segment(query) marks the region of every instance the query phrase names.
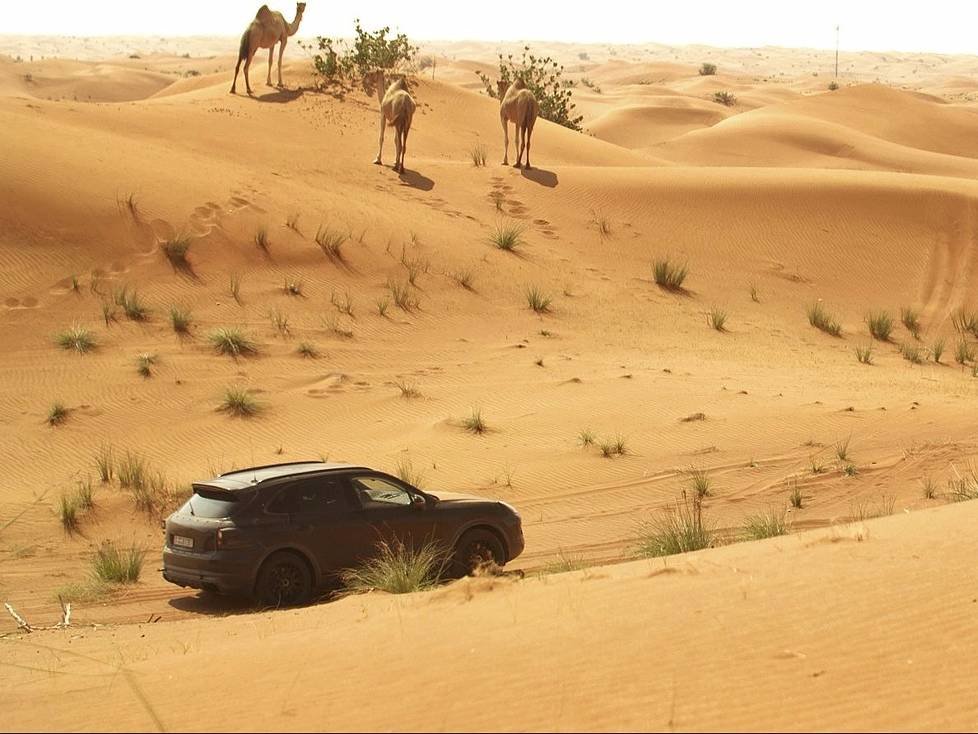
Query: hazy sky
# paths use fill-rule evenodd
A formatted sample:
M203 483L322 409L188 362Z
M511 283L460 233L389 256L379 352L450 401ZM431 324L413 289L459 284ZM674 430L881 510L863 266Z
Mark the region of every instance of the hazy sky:
M359 15L368 29L390 24L418 40L546 40L592 42L692 44L833 48L835 24L842 24L842 48L848 50L891 50L978 53L978 3L973 0L920 0L913 2L874 0L666 0L597 0L593 2L509 2L361 0L355 3L330 0L309 0L300 35L349 35L353 18ZM4 3L0 33L75 35L239 35L261 5L254 0L86 0L45 0L41 5L23 1ZM294 2L275 0L270 4L292 20L295 8Z

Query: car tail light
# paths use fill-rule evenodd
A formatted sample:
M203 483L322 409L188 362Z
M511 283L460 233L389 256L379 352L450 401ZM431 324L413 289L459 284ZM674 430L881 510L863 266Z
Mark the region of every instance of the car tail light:
M239 529L234 528L222 528L217 530L216 539L216 549L223 550L243 547L247 544Z

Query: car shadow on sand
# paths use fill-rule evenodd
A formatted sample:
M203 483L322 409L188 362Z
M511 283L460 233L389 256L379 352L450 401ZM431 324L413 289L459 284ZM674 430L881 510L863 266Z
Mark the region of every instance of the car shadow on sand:
M197 592L174 597L168 600L168 604L173 608L182 612L207 616L222 617L256 613L272 610L276 607L263 607L251 599L241 596L227 596L215 593L205 592ZM318 605L339 599L338 589L334 588L328 588L317 594L309 603L302 606Z

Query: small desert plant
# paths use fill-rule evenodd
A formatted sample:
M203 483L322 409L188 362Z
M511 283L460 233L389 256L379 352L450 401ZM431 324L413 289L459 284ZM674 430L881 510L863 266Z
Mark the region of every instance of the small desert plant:
M290 331L289 316L276 309L271 309L268 313L268 317L273 327L278 334L285 337L290 336L291 332Z
M322 224L317 231L315 238L316 243L327 257L337 262L343 262L344 258L342 252L342 248L348 238L347 235L337 230L333 230Z
M579 556L572 556L566 555L564 551L560 549L555 559L547 563L544 567L542 573L548 575L571 572L586 568L587 564L583 558Z
M322 322L325 329L333 335L342 339L354 339L354 333L352 329L341 324L337 315L330 315L322 318Z
M160 245L161 250L173 268L183 270L189 269L190 265L187 258L191 243L189 234L182 234L164 241Z
M836 91L840 88L838 82L834 81L833 81L829 83L828 87L829 91Z
M928 476L922 480L922 493L924 498L931 500L936 498L937 494L937 486L932 477Z
M873 364L872 357L872 344L864 346L856 346L855 351L858 361L862 364L870 365Z
M859 522L892 515L895 507L895 499L886 495L881 495L878 502L871 504L866 501L859 501L850 503L850 517L855 521Z
M110 541L101 545L93 558L92 563L94 575L102 581L111 583L130 584L139 580L144 560L145 552L134 545L128 548L118 549Z
M582 448L586 448L595 444L596 440L596 435L589 429L582 429L578 435L578 441Z
M63 350L74 351L84 354L96 348L97 344L93 335L89 330L79 325L75 325L56 335L56 342Z
M892 334L893 324L891 316L885 311L871 311L866 318L870 333L874 339L884 342L889 342Z
M698 498L690 500L684 495L682 500L676 502L675 507L667 510L642 527L638 550L640 554L647 557L660 557L674 555L699 550L710 547L714 539L714 531L703 522L702 500Z
M286 226L291 230L301 235L300 227L299 226L300 214L296 212L288 216L286 220Z
M241 277L236 274L231 274L229 277L229 291L236 303L241 304L240 292L241 282Z
M957 345L955 353L955 358L958 363L962 365L975 360L975 353L973 349L966 340L962 338Z
M752 301L756 303L760 303L758 290L756 284L752 283L749 286L749 290Z
M144 458L128 450L125 455L117 464L117 474L120 486L125 489L141 490L148 486L149 469Z
M856 464L848 463L843 467L842 472L846 477L855 477L858 473L858 468L854 465Z
M449 277L460 287L466 290L473 291L474 276L471 270L464 269L460 269L449 274Z
M468 417L462 418L462 427L467 431L474 434L481 435L488 431L488 427L480 409L473 409Z
M266 254L269 254L271 245L267 230L264 226L259 228L254 237L254 240L256 247Z
M759 540L788 534L790 528L787 519L787 511L785 507L779 510L769 509L753 515L748 516L744 523L743 532L746 537L751 540Z
M654 282L660 287L667 290L675 291L679 291L683 290L683 285L688 273L688 267L686 264L680 265L671 261L668 257L654 260L652 266Z
M391 304L391 300L390 297L382 297L377 299L376 304L378 315L382 318L386 318Z
M319 359L320 353L317 348L313 344L306 342L301 342L298 346L296 350L297 353L305 358L312 359Z
M419 305L416 299L412 297L410 287L408 283L399 283L388 279L387 287L396 306L401 309L408 312L415 310Z
M78 481L78 487L75 495L80 509L89 510L93 509L95 504L94 499L92 482L90 478Z
M538 314L547 314L551 313L551 309L552 297L546 294L536 286L531 286L526 289L525 294L528 306L532 310Z
M524 228L520 225L516 224L498 224L490 234L489 239L491 244L498 249L508 252L515 252L524 244L523 239Z
M813 455L809 457L809 466L812 474L821 474L825 472L825 464L818 456Z
M376 590L394 594L411 593L426 590L437 584L447 564L447 555L434 543L415 548L398 543L380 542L377 548L378 552L361 566L341 572L340 577L347 590L354 593L361 593Z
M155 354L145 353L137 356L137 373L146 379L152 376L152 368L156 365L158 358Z
M115 471L114 451L108 444L102 444L96 453L94 461L97 472L102 483L107 483L112 481Z
M925 363L926 355L922 348L918 346L905 343L900 346L900 353L903 358L913 364L919 365Z
M792 507L796 509L803 509L804 497L801 489L796 482L792 482L789 494L789 501Z
M188 309L176 306L170 308L170 320L173 331L178 334L185 335L189 334L192 322L192 317L191 313Z
M415 467L410 457L399 460L394 473L403 481L416 488L423 488L425 477L424 471Z
M711 328L719 332L725 332L726 330L725 323L726 325L727 315L726 311L714 305L710 310L707 317L707 322Z
M219 406L219 411L238 417L252 417L257 415L261 410L261 406L248 390L238 386L229 386L225 390Z
M73 495L62 494L58 506L58 515L61 523L65 531L69 534L73 533L78 529L80 522L80 506L77 497Z
M914 338L919 340L921 327L919 316L919 312L915 309L911 307L901 307L901 322L907 330Z
M840 337L842 333L841 324L831 316L821 301L817 301L807 308L807 314L810 325L834 337Z
M714 93L712 98L714 102L730 107L735 105L737 101L736 96L727 91L718 91Z
M590 223L596 228L602 240L612 236L612 228L610 220L604 216L592 210Z
M65 423L69 417L70 411L62 402L54 402L49 410L46 421L50 426L59 426Z
M946 343L944 338L940 338L933 343L931 347L931 355L935 363L940 364L945 348Z
M978 312L967 312L963 308L956 311L952 316L952 323L954 327L962 336L969 332L978 338Z
M208 340L217 353L234 357L254 355L258 353L258 346L253 340L239 329L223 327L217 329L210 333Z
M130 290L127 285L115 291L114 298L115 304L121 308L128 319L132 321L142 322L147 320L149 316L149 309L141 299L136 290Z
M691 467L686 472L688 481L692 492L695 497L700 500L712 496L712 488L713 482L706 470Z
M703 63L699 70L699 75L704 76L709 76L716 75L717 71L717 65L712 63Z
M401 397L407 399L416 399L421 397L422 395L420 391L417 387L416 383L403 379L398 379L393 382L393 384L399 391Z
M77 275L74 274L70 276L70 289L72 292L79 293L81 287L79 279Z
M848 462L850 459L849 449L852 437L850 436L836 443L835 449L836 455L840 462Z
M978 470L974 465L970 465L963 475L954 468L955 478L948 480L948 496L954 501L969 501L978 499Z
M611 458L617 456L624 456L627 452L626 440L618 433L615 438L601 441L599 445L599 449L605 458Z
M347 290L341 299L334 290L331 294L331 303L338 312L349 316L352 320L356 320L354 313L354 308L351 296Z
M294 297L301 297L304 295L303 290L303 283L301 280L294 278L285 278L283 285L283 291L287 296Z
M114 304L109 302L110 301L103 300L101 306L103 320L106 327L110 326L110 324L117 321L117 313Z
M474 167L485 167L487 163L487 147L483 144L477 144L469 149L469 156Z

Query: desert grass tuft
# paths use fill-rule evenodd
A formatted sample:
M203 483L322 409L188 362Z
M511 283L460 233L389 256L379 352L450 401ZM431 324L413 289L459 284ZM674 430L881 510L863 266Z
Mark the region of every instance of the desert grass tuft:
M478 435L484 434L488 431L488 427L484 419L481 409L473 409L469 416L462 419L461 423L463 428L469 432Z
M743 535L750 540L759 540L789 534L790 526L787 520L787 508L781 508L780 510L769 509L747 517L743 527Z
M893 324L892 318L887 311L871 311L867 316L866 320L870 333L874 339L884 342L889 342L892 336Z
M301 236L301 231L299 226L300 214L296 212L289 215L286 220L286 226L291 230L295 232Z
M239 329L223 327L210 332L208 340L216 352L220 354L235 357L256 355L259 350L256 342Z
M525 292L525 297L529 308L536 313L542 315L552 313L552 297L546 294L536 286L529 286Z
M230 274L229 279L229 291L236 303L241 304L241 297L240 293L241 283L241 277L236 274Z
M141 322L148 320L149 316L149 309L142 300L136 290L130 290L128 286L124 286L114 292L114 303L121 308L128 319L132 321Z
M144 458L138 454L128 451L119 461L116 467L116 471L120 486L125 489L140 490L148 486L149 468Z
M62 494L59 501L58 510L58 515L63 529L69 534L76 532L80 525L80 505L76 496L67 494Z
M593 431L589 429L582 429L578 435L578 442L583 449L595 445L597 438Z
M975 362L975 352L966 339L962 338L958 343L955 352L955 356L956 362L962 366L969 362Z
M548 575L572 572L586 568L587 564L583 557L566 555L563 550L560 550L555 558L544 566L542 573Z
M802 491L797 482L792 482L790 491L789 492L789 502L794 509L803 509L804 499Z
M867 365L873 365L872 352L872 344L864 346L855 346L855 352L859 363Z
M646 557L661 557L690 552L707 548L713 544L715 535L714 530L704 523L702 501L698 498L690 499L684 496L673 508L668 509L642 527L637 552Z
M268 313L269 320L272 326L280 336L287 337L291 335L290 326L290 320L288 315L276 309L270 309Z
M327 331L337 337L343 339L353 339L355 335L352 329L345 326L341 323L337 315L332 314L322 318L322 324Z
M422 395L415 382L399 378L392 383L398 390L401 398L408 399L416 399L422 397Z
M160 248L172 267L178 270L190 271L190 264L187 258L191 243L191 239L189 234L182 234L166 240L160 244Z
M56 335L56 343L63 349L67 351L75 351L83 354L92 351L97 347L97 343L92 333L87 329L79 325L74 325Z
M412 486L419 489L423 489L425 481L425 472L421 469L415 467L411 459L408 457L399 460L395 469L395 473L398 478Z
M978 499L978 468L970 464L963 474L954 467L955 477L948 480L948 497L953 501L969 501Z
M108 327L113 323L117 321L117 312L114 304L106 300L103 300L101 306L102 316L105 326Z
M865 501L854 501L850 503L850 516L852 520L858 522L889 516L894 513L895 505L895 498L885 495L881 495L876 503L872 503Z
M70 409L68 408L62 403L60 401L53 403L48 412L46 421L51 427L63 425L67 420L70 414Z
M157 364L158 360L157 354L145 353L137 356L137 371L139 375L145 378L148 378L152 376L152 368Z
M498 224L490 234L489 239L490 243L498 249L508 252L514 253L525 244L523 239L524 227L521 225L513 223L507 224Z
M915 339L919 340L921 328L919 311L911 307L901 307L901 322L907 330Z
M236 386L228 386L224 392L218 410L232 416L248 418L256 416L262 411L262 406L249 391L242 387Z
M937 483L929 476L922 480L922 494L925 499L932 500L937 497Z
M919 346L907 343L903 343L900 348L900 353L903 358L912 364L919 365L923 364L926 360L926 352Z
M449 274L449 277L460 287L469 291L474 291L474 276L471 270L465 269L459 269Z
M318 359L321 355L316 346L308 342L302 342L297 346L296 353L307 359Z
M474 167L485 167L487 163L487 147L483 144L480 143L475 145L469 149L469 156Z
M172 306L170 310L170 320L173 331L180 335L189 335L192 323L192 316L189 309L177 306Z
M267 228L262 225L257 231L254 237L254 241L257 248L267 255L270 253L270 248L271 244L268 233Z
M113 448L106 444L102 444L96 452L94 462L100 480L103 484L111 482L115 473L115 457Z
M675 263L667 257L654 260L652 266L654 282L660 287L666 290L675 291L682 291L684 283L688 275L688 265Z
M938 364L941 364L941 359L945 350L946 342L944 338L938 338L932 345L930 351L933 361Z
M840 462L847 462L851 459L849 449L852 439L851 434L849 437L836 443L835 450L836 455Z
M841 337L842 333L842 329L841 325L827 310L821 301L817 301L807 308L807 314L810 325L834 337Z
M350 593L363 593L376 590L393 594L412 593L430 589L438 583L447 563L447 556L438 545L431 543L416 548L398 543L380 542L372 558L359 567L342 571L339 578Z
M410 287L408 283L399 283L389 279L387 283L387 288L395 305L403 311L410 312L418 308L419 304L416 298L411 295Z
M973 336L978 337L978 311L970 312L962 308L957 310L952 316L952 323L955 329L963 336L970 332Z
M315 238L317 244L325 255L332 260L339 263L344 262L344 257L341 249L348 239L347 235L337 230L333 230L325 225L321 225L317 231Z
M338 312L346 315L352 320L356 320L353 302L349 292L345 290L343 297L338 296L335 290L331 294L331 303Z
M727 330L725 325L727 320L727 315L726 311L714 305L710 310L707 317L707 322L711 328L719 332L726 332Z
M713 482L707 471L694 467L690 467L686 472L691 491L694 497L700 500L712 496L713 492Z
M112 542L105 542L100 546L92 560L92 567L95 577L105 582L111 583L128 584L134 583L139 580L146 553L134 545L127 548L117 548Z

